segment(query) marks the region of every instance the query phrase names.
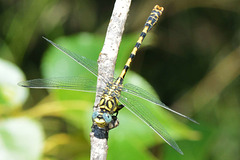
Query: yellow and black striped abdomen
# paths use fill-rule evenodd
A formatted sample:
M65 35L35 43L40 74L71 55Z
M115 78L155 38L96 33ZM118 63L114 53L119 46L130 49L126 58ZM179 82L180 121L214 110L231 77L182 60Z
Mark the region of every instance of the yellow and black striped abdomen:
M122 84L124 78L128 69L129 68L131 63L135 56L137 51L141 45L147 33L148 33L158 20L160 16L161 16L164 9L164 8L157 5L153 8L153 9L145 24L144 28L140 35L138 40L129 57L120 75L116 81L116 84Z

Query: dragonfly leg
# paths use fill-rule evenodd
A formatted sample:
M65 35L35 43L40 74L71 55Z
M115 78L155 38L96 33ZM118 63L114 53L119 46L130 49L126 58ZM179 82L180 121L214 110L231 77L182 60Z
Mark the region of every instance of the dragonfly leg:
M118 111L122 109L124 106L125 105L117 105L117 110L113 113L115 114L116 112L116 115L112 115L112 121L109 123L108 128L111 129L115 128L119 125L119 121L117 117L118 113Z
M119 111L125 106L121 104L117 106L117 110L115 112L117 117L118 114L118 110Z
M119 125L119 121L117 117L118 116L112 116L112 120L108 125L109 130L115 128Z

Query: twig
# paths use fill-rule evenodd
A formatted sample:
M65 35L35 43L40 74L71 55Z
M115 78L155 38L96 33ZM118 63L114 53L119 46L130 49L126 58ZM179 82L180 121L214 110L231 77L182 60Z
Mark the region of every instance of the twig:
M101 89L106 87L106 83L99 77L103 77L107 79L111 79L113 77L114 73L115 65L119 48L120 43L121 41L125 23L127 18L128 13L131 2L131 0L116 0L111 18L107 31L104 43L104 45L98 59L98 74L97 89L95 101L94 105L95 107L99 103L101 94ZM92 130L98 129L99 131L97 136L95 132L90 132L91 146L91 160L105 160L107 156L108 144L107 146L108 134L108 130L104 129L100 129L100 131L98 126L93 125ZM97 109L98 108L94 107L94 111L97 110Z

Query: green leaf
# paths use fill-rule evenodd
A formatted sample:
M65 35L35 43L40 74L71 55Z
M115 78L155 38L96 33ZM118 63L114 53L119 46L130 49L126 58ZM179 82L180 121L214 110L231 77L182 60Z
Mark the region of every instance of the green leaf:
M60 51L48 43L46 41L46 45L49 44L49 48L45 53L42 61L42 65L41 67L43 74L45 78L53 77L78 76L88 76L92 74L76 62ZM102 47L104 38L100 36L96 36L92 34L88 33L81 33L76 35L68 37L63 37L52 41L75 53L79 54L87 58L97 62L97 59Z
M126 62L129 57L131 52L134 47L139 35L138 33L133 33L135 34L131 34L123 35L123 36L120 46L117 60L116 65L116 69L123 69L124 66Z
M37 122L27 118L17 118L13 119L7 119L3 121L0 122L0 159L3 160L36 160L40 159L43 146L43 131L41 125L37 123Z
M51 45L49 43L49 49L45 53L43 58L41 67L44 77L44 78L61 77L75 76L88 77L96 80L98 79L87 70L69 57ZM104 38L100 36L98 36L88 33L82 33L68 37L63 37L53 41L67 49L75 53L77 53L90 59L97 62L97 59L102 47ZM76 100L80 98L83 100L89 100L93 101L92 96L94 94L86 94L82 92L72 91L54 90L49 91L54 94L57 99L61 100L72 99Z

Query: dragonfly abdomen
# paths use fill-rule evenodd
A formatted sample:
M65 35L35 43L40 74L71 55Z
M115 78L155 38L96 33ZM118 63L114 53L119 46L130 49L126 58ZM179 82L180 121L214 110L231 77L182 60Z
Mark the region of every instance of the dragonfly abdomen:
M117 84L122 84L123 82L123 80L126 74L128 69L129 69L131 63L135 56L143 41L146 36L146 35L154 25L155 25L159 18L161 16L164 9L164 8L157 5L156 5L152 11L146 22L144 26L144 28L141 33L131 53L122 71L120 75L116 81Z

